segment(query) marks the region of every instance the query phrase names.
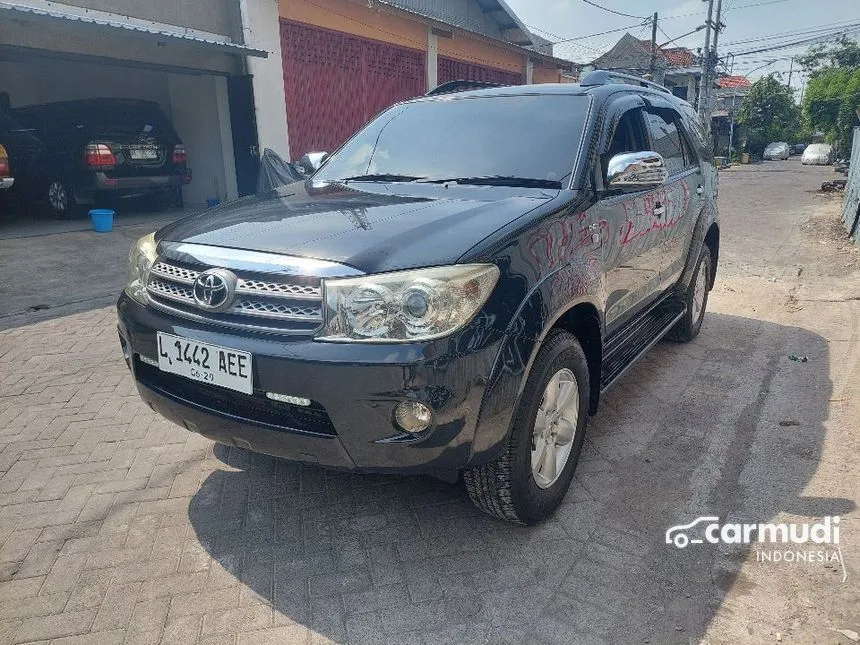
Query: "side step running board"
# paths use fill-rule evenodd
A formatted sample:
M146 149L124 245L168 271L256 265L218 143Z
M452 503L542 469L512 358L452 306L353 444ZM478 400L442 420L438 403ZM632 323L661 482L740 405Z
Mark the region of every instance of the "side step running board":
M671 297L658 302L643 314L626 325L607 340L604 350L604 357L601 370L601 391L605 392L634 364L650 349L666 335L674 325L686 312L686 304Z

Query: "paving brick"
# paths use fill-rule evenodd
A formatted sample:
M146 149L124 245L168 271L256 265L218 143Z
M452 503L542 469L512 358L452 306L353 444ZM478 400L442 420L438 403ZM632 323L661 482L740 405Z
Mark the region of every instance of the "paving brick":
M264 605L257 605L249 607L238 608L227 611L205 615L203 621L202 636L221 633L234 633L246 631L252 631L264 628L271 627L273 618L271 607Z
M311 640L311 632L306 626L299 624L291 624L293 625L275 627L273 628L241 633L238 636L238 645L309 645Z
M104 600L100 606L92 627L92 631L104 631L118 629L125 629L128 625L131 618L135 603L137 594L140 588L140 582L126 585L112 586L107 590Z
M17 632L16 639L20 642L34 641L42 639L55 639L84 633L88 631L93 622L95 611L85 611L73 612L25 619Z

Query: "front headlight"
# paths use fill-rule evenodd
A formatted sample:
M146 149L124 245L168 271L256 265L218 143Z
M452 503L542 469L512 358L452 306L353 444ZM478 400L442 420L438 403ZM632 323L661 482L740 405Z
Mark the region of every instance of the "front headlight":
M139 239L130 254L124 289L127 295L142 304L146 305L148 301L146 288L149 272L156 258L156 243L153 233Z
M499 269L494 265L456 265L443 267L396 272L344 279L326 279L324 283L326 303L326 323L319 335L318 340L342 342L406 342L432 340L452 333L469 323L487 300L499 277Z

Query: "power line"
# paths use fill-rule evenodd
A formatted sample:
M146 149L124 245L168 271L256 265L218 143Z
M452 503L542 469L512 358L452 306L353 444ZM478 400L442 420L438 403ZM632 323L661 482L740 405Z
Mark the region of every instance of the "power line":
M821 34L821 32L839 31L843 28L857 26L860 24L855 21L841 21L843 22L832 23L786 32L779 33L760 37L734 41L725 44L726 46L771 40L777 40L790 37L811 35L814 34Z
M564 39L555 42L552 44L558 44L567 43L579 40L582 40L612 33L616 33L622 31L628 31L641 26L641 22L636 24L620 28L613 29L588 35Z
M791 42L773 45L757 49L740 52L733 52L734 57L744 56L782 49L787 49L812 44L823 41L838 35L845 35L860 31L860 23L858 26L848 29L844 29L834 33L829 33Z
M625 17L640 19L644 20L648 20L649 18L629 14L610 9L590 0L581 0L585 3L592 6L613 14Z
M790 0L769 0L767 1L733 7L730 9L733 11L750 8L787 2ZM703 16L707 12L701 11L699 12L694 12L682 14L670 15L661 17L661 20L668 19L677 19L695 16Z

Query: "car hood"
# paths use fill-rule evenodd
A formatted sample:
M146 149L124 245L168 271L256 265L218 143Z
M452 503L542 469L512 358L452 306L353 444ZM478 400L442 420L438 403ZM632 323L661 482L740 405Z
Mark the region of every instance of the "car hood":
M267 194L248 197L192 215L162 229L156 236L158 242L180 242L265 252L327 260L345 264L367 273L454 263L475 245L502 227L559 195L558 190L517 189L493 187L445 187L433 185L389 184L317 184L307 181L281 187Z

